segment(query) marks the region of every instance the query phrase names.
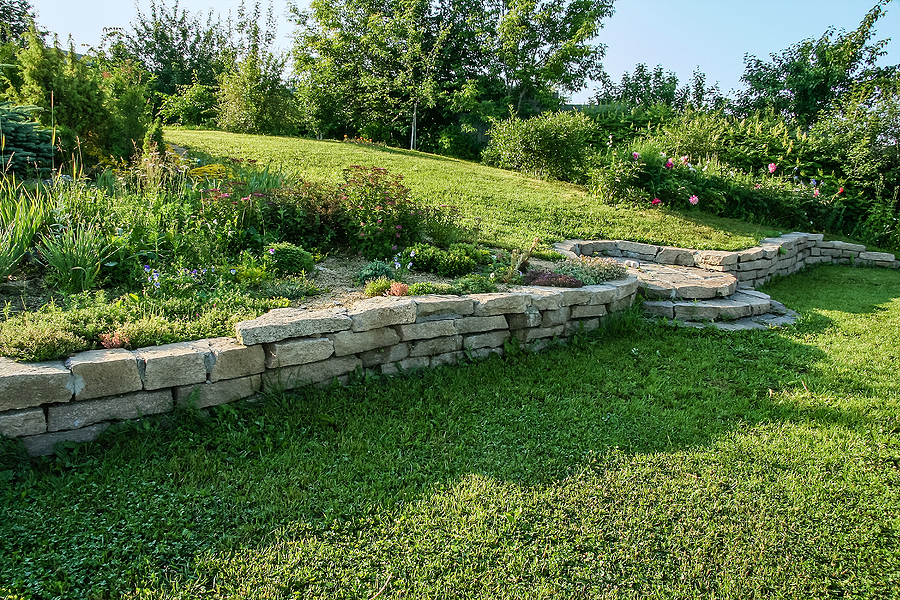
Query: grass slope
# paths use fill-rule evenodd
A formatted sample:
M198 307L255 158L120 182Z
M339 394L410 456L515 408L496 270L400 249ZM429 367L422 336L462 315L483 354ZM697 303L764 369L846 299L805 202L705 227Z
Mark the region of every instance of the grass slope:
M166 141L212 156L253 159L296 177L318 181L340 182L342 169L352 164L383 167L402 175L416 197L427 204L448 204L458 206L466 222L471 226L480 217L484 241L507 247L528 247L535 236L549 242L565 239L621 239L699 249L737 250L752 246L761 238L770 234L771 230L739 221L717 218L699 211L684 213L623 205L611 206L599 203L580 187L560 182L535 180L520 174L465 161L413 151L336 141L243 135L212 131L166 130Z
M784 330L731 334L650 326L622 329L538 355L520 355L389 381L360 381L348 389L310 391L221 408L205 420L184 415L167 431L118 433L49 461L13 466L0 490L0 597L77 598L403 598L898 598L900 587L900 390L896 375L900 346L900 272L896 271L822 267L774 283L766 291L802 313L800 324Z

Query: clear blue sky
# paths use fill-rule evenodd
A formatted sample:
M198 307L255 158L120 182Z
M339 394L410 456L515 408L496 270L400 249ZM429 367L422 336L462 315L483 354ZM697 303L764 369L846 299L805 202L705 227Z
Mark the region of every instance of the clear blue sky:
M706 73L710 84L718 82L723 93L739 88L745 53L765 58L805 38L818 38L829 26L849 30L855 29L876 0L616 0L614 17L605 21L599 40L608 46L603 65L614 81L639 63L661 66L676 73L682 82L686 82L696 67ZM41 26L58 34L64 44L70 34L77 46L99 44L104 26L127 27L137 14L131 0L32 0ZM900 38L900 0L895 0L877 25L877 39ZM240 0L180 0L180 6L190 11L208 12L210 8L224 16L239 5ZM900 63L900 39L894 39L887 47L888 54L881 60L883 65ZM280 20L279 43L282 49L289 49L291 28L285 17ZM574 96L573 101L586 101L594 87L589 84L586 90ZM287 0L274 0L276 14L284 15ZM139 4L145 12L150 1L140 0Z

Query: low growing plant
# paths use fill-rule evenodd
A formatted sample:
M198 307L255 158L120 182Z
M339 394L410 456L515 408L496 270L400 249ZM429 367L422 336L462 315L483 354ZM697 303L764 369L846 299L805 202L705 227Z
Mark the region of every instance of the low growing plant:
M356 280L360 283L364 284L372 280L382 278L390 278L393 276L393 272L391 268L386 262L376 259L363 267L357 275Z
M98 282L98 278L102 264L111 253L111 249L101 232L93 226L76 227L68 224L55 232L42 237L41 256L52 269L51 280L64 293L78 293L93 289Z
M576 288L583 287L584 283L578 279L569 275L541 270L534 270L526 273L522 279L522 284L529 285L555 287Z
M302 273L312 274L315 266L312 254L300 247L288 242L279 242L270 246L267 251L267 255L270 262L276 275L284 276L287 275L298 275Z
M386 292L390 290L391 286L395 282L385 276L381 276L367 282L365 286L364 292L367 297L372 297L385 295Z
M582 282L586 285L593 285L612 280L623 278L626 274L626 267L614 259L601 257L580 257L576 258L569 258L555 267L553 273L570 276Z

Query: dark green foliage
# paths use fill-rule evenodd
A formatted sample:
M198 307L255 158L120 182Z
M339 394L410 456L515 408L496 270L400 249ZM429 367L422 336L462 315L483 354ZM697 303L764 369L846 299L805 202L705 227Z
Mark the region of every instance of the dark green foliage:
M0 44L4 44L10 42L14 42L33 25L35 18L35 11L29 0L0 0Z
M53 158L52 135L51 130L40 125L34 118L35 113L40 112L40 108L33 106L21 106L8 102L0 102L0 164L0 173L17 175L23 177L31 173L39 173L51 167Z
M408 294L412 296L417 295L440 294L459 294L458 289L451 284L445 284L429 282L417 282L409 285Z
M357 276L357 281L361 283L366 283L373 279L384 278L390 279L393 275L393 271L387 263L380 260L374 260L363 267L359 272Z
M315 264L312 254L304 249L289 242L282 241L274 244L269 247L267 251L268 257L271 262L275 273L282 276L287 275L312 274Z
M149 155L153 154L160 155L164 155L166 151L166 146L163 138L163 134L161 122L157 118L147 130L143 142L143 151L145 155Z
M275 238L291 242L308 248L323 247L347 242L347 211L341 196L335 187L326 184L301 180L292 186L271 190L267 196L258 203L259 211L266 229Z
M175 124L185 126L200 126L209 127L215 124L217 116L217 102L216 87L199 83L196 77L191 85L180 85L174 95L163 96L159 113L167 124Z
M840 98L856 85L874 82L894 71L896 67L883 69L876 66L877 58L886 53L883 49L890 39L885 39L869 44L875 33L874 27L890 0L880 0L865 17L856 30L849 32L841 31L836 33L834 27L830 28L818 39L806 39L771 57L771 61L763 61L751 55L745 56L745 72L741 80L748 85L735 102L737 110L744 115L771 108L807 130L816 122L820 111L829 108L833 101Z
M473 245L453 244L447 251L428 244L417 244L408 248L404 251L400 260L403 264L410 263L415 270L433 273L440 276L455 277L464 275L473 271L477 263L472 253L483 259L483 255L475 250Z
M452 286L461 294L491 293L499 290L493 278L476 273L471 273L453 281Z
M573 182L584 181L589 153L588 143L594 131L594 125L590 118L580 112L570 111L565 112L546 113L524 120L511 115L506 121L495 121L489 131L491 141L482 153L482 160L485 164L522 172L538 178L547 178Z
M612 81L608 74L604 74L597 82L601 85L595 92L594 101L600 105L623 105L628 107L641 106L648 108L656 106L665 106L681 111L688 107L708 109L721 108L726 101L717 86L706 86L706 75L698 70L694 71L691 82L681 87L676 74L671 71L664 73L662 65L657 65L652 71L644 64L638 64L632 74L625 73L618 84Z

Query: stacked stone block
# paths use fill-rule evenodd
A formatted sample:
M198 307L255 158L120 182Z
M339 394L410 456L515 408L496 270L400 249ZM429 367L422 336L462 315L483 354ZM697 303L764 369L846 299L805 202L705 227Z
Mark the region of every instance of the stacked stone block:
M175 406L192 403L200 409L247 398L260 391L288 390L305 385L347 381L351 373L365 369L387 375L457 363L462 359L501 354L510 341L537 349L556 338L565 339L578 331L598 328L602 317L633 305L639 280L629 277L621 280L575 289L530 287L507 293L367 299L350 308L314 311L290 308L273 310L258 319L237 323L236 339L220 338L179 343L130 351L123 349L82 352L65 361L25 364L0 358L0 434L22 439L30 455L50 454L58 441L92 441L111 423L171 412Z

